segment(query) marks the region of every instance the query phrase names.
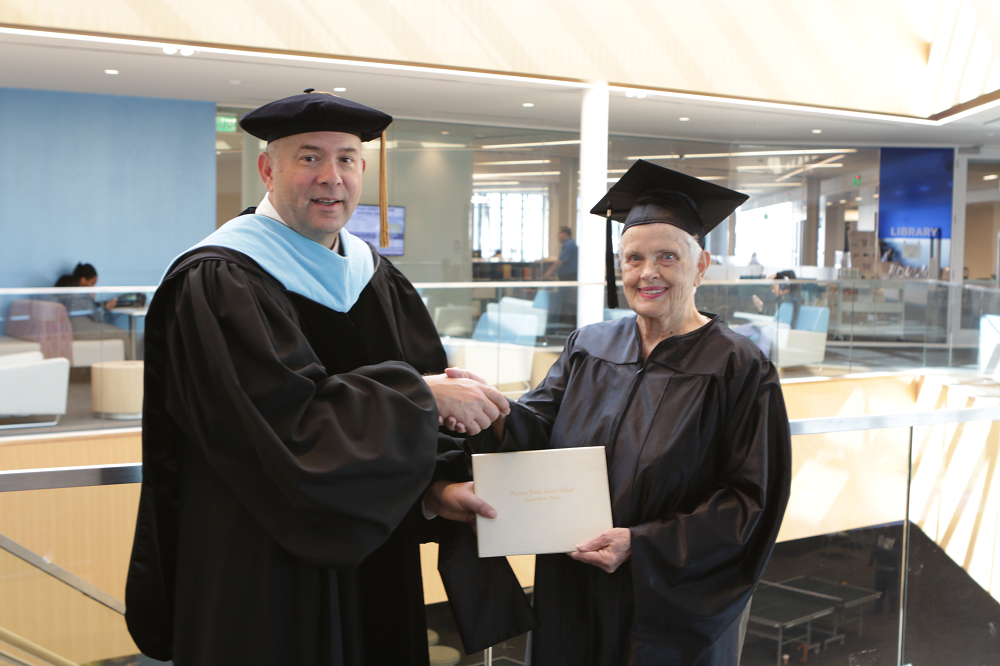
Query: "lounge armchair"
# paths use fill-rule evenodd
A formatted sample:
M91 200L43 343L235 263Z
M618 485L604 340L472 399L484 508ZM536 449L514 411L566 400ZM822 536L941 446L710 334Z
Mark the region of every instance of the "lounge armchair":
M465 368L483 377L486 381L504 391L524 391L530 386L535 353L535 345L538 328L538 317L533 314L500 314L494 311L488 311L479 318L471 339L446 337L442 341L448 356L449 365Z
M95 340L75 340L66 307L61 303L46 300L22 299L12 302L8 311L5 334L7 338L37 343L46 359L62 357L68 359L73 367L88 367L99 361L119 361L125 359L125 348L123 340L114 338Z
M69 360L64 357L45 359L40 351L0 355L0 417L7 418L45 415L54 417L53 421L6 424L0 424L0 429L54 425L58 423L60 417L66 413L70 366Z
M775 317L777 324L777 350L772 352L775 364L780 368L822 363L824 359L829 321L830 308L815 306L801 306L794 327L789 327L793 313L793 304L783 303Z

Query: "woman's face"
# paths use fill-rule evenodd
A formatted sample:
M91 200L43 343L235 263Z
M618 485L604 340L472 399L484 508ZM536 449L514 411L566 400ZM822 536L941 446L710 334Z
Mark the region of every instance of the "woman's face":
M625 297L630 307L639 315L650 318L665 319L693 310L695 289L702 281L708 266L709 254L702 250L689 234L675 226L663 223L652 223L629 227L622 236L619 257L621 266Z

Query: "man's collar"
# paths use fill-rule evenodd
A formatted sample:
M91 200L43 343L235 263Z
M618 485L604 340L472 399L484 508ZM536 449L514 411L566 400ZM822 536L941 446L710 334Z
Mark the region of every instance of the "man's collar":
M270 200L269 193L266 193L256 209L255 214L262 215L271 218L285 226L291 228L282 218ZM331 249L339 253L340 243L339 233L335 238L333 245Z
M269 193L265 193L264 197L256 209L256 214L266 216L277 221L287 227L289 226L282 218L271 202L269 197Z

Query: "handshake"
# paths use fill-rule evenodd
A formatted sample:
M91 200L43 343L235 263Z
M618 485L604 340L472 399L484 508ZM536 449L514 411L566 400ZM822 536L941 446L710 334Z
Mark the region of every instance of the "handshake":
M484 379L469 371L458 368L448 368L444 374L424 376L424 379L434 395L439 414L439 423L447 428L456 432L474 435L489 427L495 420L510 413L509 403L498 390L488 384Z

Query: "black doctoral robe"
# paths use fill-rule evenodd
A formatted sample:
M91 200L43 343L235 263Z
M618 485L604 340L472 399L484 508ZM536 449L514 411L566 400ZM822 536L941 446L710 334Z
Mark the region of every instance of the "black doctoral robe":
M447 359L427 310L412 286L388 261L376 256L376 273L348 313L339 313L286 289L245 254L219 247L201 247L178 259L157 293L147 314L143 435L143 479L138 520L126 591L128 628L144 654L179 664L301 665L428 664L419 556L420 530L427 529L417 501L433 477L439 437L435 400L420 374L443 371Z
M560 554L538 556L535 577L535 607L541 624L534 634L532 659L535 666L737 665L739 619L771 553L789 495L791 462L789 427L776 369L749 340L734 333L717 317L695 332L663 340L643 363L635 316L583 327L570 336L563 353L538 388L524 395L507 418L500 450L606 446L614 526L631 528L631 557L613 575Z

